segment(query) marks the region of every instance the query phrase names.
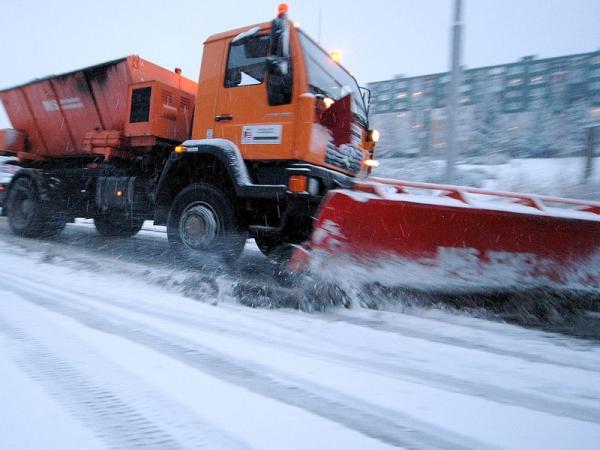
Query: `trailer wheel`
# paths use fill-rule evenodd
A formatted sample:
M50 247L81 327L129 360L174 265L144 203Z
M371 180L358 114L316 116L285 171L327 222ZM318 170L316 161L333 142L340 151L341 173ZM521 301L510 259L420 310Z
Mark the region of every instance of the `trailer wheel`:
M247 235L239 229L234 208L230 199L223 191L212 185L204 183L194 183L184 189L176 196L169 214L167 225L167 233L169 242L172 247L180 256L194 263L201 263L220 262L231 263L238 259L243 249Z
M66 223L62 217L58 214L49 210L47 206L43 204L39 197L39 193L32 180L27 177L21 177L14 181L10 188L6 203L8 211L8 217L9 225L13 233L20 236L27 237L39 237L43 238L58 235L64 228Z
M94 224L99 234L109 237L132 237L140 231L143 225L143 219L135 218L129 218L125 216L121 217L109 214L104 214L94 218Z

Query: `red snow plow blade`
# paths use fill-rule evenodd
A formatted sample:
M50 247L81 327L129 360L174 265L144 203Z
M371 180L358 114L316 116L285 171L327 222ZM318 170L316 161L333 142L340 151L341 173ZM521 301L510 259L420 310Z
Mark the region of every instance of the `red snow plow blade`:
M333 270L354 269L358 266L379 270L378 280L383 275L386 281L415 288L446 290L517 289L540 286L599 293L600 289L600 203L543 196L489 191L480 189L373 178L355 183L352 189L331 191L321 205L310 242L306 248L297 249L291 261L291 268L297 270Z

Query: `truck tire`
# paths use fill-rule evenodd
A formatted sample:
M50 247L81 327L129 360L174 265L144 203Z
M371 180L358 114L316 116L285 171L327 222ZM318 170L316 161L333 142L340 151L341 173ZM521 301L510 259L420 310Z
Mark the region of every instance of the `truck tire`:
M168 216L167 225L167 233L170 246L183 258L193 263L231 263L236 261L243 250L246 239L246 233L241 232L238 227L238 223L233 205L227 194L217 187L206 183L194 183L183 189L175 198Z
M104 214L94 218L94 224L99 234L109 237L132 237L140 231L143 225L143 219L135 218L120 217L109 214Z
M9 226L14 234L25 237L40 238L52 237L58 235L64 228L66 224L65 220L56 212L51 211L40 199L39 192L32 180L28 177L21 177L14 181L10 188L6 202L8 213Z

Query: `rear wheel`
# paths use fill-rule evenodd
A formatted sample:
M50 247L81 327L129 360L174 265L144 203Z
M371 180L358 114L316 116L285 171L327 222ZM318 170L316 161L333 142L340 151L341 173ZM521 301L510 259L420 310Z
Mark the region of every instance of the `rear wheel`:
M51 211L40 199L39 193L32 180L27 177L22 177L14 181L10 188L7 199L6 204L8 211L8 219L11 230L17 235L27 237L51 237L60 233L64 228L66 223L59 213Z
M167 223L167 231L169 242L174 250L184 258L193 262L234 262L241 255L246 239L246 234L239 230L234 208L227 194L215 186L204 183L194 183L181 191L174 200Z
M119 216L108 214L104 214L94 218L94 224L98 233L104 236L117 237L129 237L133 236L139 232L143 225L143 219L137 218L132 218L125 216Z

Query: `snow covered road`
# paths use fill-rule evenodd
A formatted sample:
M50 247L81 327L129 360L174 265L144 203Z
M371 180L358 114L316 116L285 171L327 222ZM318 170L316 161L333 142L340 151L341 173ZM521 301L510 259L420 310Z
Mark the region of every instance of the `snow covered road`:
M84 225L68 226L64 236L54 241L22 240L9 235L4 219L0 222L0 449L74 448L341 448L595 448L600 440L600 343L435 310L373 311L358 308L310 314L291 310L252 309L238 304L233 293L237 280L231 272L197 274L176 263L171 264L164 236L148 230L131 240L105 241ZM250 249L239 264L249 273L270 270L262 257Z

